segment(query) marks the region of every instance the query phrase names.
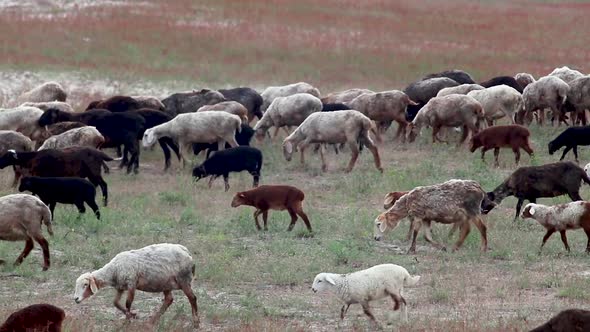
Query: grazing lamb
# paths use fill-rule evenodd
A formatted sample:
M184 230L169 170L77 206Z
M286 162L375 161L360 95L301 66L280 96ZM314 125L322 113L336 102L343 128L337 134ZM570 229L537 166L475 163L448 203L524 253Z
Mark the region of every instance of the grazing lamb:
M472 97L480 103L484 110L484 116L487 122L488 126L492 126L496 120L506 117L514 124L515 122L514 115L520 110L524 109L524 103L521 93L511 87L504 85L497 85L482 90L470 91L467 95Z
M270 127L276 126L275 137L279 128L286 126L298 126L311 114L315 112L321 112L322 106L322 102L316 97L307 93L298 93L285 97L276 97L265 112L262 118L258 121L253 129L256 131L256 137L261 141Z
M515 162L518 166L520 158L520 148L526 151L531 158L534 152L530 144L530 131L525 127L518 125L505 125L503 126L494 126L483 130L471 138L469 150L473 153L479 148L481 147L481 159L485 164L485 154L489 149L494 149L494 166L499 168L499 163L498 159L500 148L511 148L515 156Z
M559 332L582 331L590 331L590 311L581 309L567 309L558 313L545 323L538 327L529 331L530 332Z
M232 101L223 102L213 105L207 105L203 106L197 110L197 112L212 111L222 111L239 116L241 119L243 124L248 124L248 111L243 105L238 102Z
M92 126L84 126L84 127L72 129L58 135L48 138L38 150L53 149L61 149L74 146L85 146L94 148L98 148L105 142L104 138L96 128Z
M564 106L572 108L576 116L576 122L580 122L586 126L587 121L585 111L586 113L586 109L590 109L590 76L585 76L574 80L567 83L570 87L568 93L566 103Z
M192 309L193 324L195 328L199 327L197 299L191 287L195 274L195 264L189 250L180 244L161 243L147 246L140 249L125 251L118 254L108 263L100 269L80 275L76 281L75 288L75 302L79 303L97 293L99 289L110 286L116 289L117 293L113 302L114 306L125 314L127 319L136 318L136 314L130 310L137 290L153 293L163 292L164 300L160 310L153 315L150 321L153 325L173 302L172 290L182 290L188 299ZM119 303L124 291L127 291L127 299L125 308Z
M33 151L33 142L29 138L22 134L14 131L6 130L0 130L0 157L6 153L10 150L13 150L19 152L28 152ZM14 173L14 179L12 185L13 189L17 185L22 175L21 169L18 167L13 167Z
M26 102L20 105L20 106L24 106L35 107L40 109L43 111L54 108L54 109L58 109L65 112L75 112L75 111L71 105L65 102L57 101L51 101L49 102Z
M55 82L46 82L22 94L18 98L18 104L21 104L25 102L48 102L57 101L66 102L67 94L63 88L59 83Z
M512 88L516 90L517 90L521 95L523 91L523 87L518 83L514 77L510 76L499 76L491 79L487 81L482 82L479 84L485 88L488 88L498 86L505 85Z
M328 291L336 295L343 304L340 315L342 321L351 304L357 303L361 305L365 314L375 323L380 326L372 313L369 305L370 301L377 300L386 297L391 297L394 303L393 311L402 308L402 320L407 323L407 304L403 294L403 290L406 286L410 287L416 285L420 279L420 276L411 276L406 269L398 265L390 264L380 264L367 269L346 274L324 273L320 273L314 278L312 289L315 292L321 292Z
M487 251L487 244L486 227L481 217L480 208L486 196L485 192L477 182L469 180L451 180L443 183L429 186L417 187L397 200L391 208L377 217L374 222L374 239L378 241L382 239L385 232L393 230L403 218L409 217L413 230L412 243L407 253L415 253L417 234L422 225L426 226L424 236L426 240L437 248L444 250L444 246L433 241L430 230L432 221L447 224L458 224L461 231L460 237L452 250L457 250L462 244L470 231L470 221L474 223L480 232L482 239L482 251Z
M213 105L226 100L222 93L216 91L207 89L203 89L198 91L192 91L175 93L162 100L162 102L165 106L166 112L173 117L180 114L194 112L204 105Z
M444 77L449 78L455 81L460 84L474 84L476 83L471 76L471 75L464 71L455 69L453 70L447 70L437 73L430 74L424 77L422 80L433 78L437 78Z
M461 94L465 95L472 91L478 90L482 90L485 88L478 84L460 84L462 85L450 87L442 89L437 93L436 97L440 97L452 94Z
M61 308L48 304L33 304L17 311L11 314L1 326L0 324L0 332L14 332L37 331L58 332L62 332L62 324L65 317L65 312Z
M535 220L548 230L543 238L540 250L542 249L548 239L554 232L559 231L566 250L570 253L570 248L567 241L566 230L582 228L586 234L588 239L587 243L586 252L590 253L590 202L581 201L571 202L572 203L561 204L554 206L549 206L532 203L527 204L524 209L521 216L523 219L530 218Z
M205 177L211 176L207 187L211 188L213 181L218 177L223 175L225 186L225 191L229 191L229 187L228 177L230 172L235 172L248 171L253 177L253 187L257 187L259 182L261 168L263 159L261 151L255 148L247 146L240 146L217 152L207 159L200 165L196 166L192 171L192 175L196 178L195 182Z
M262 105L263 101L262 97L256 90L246 87L237 87L239 88L226 89L222 89L218 90L226 99L231 101L235 101L243 105L248 111L248 124L255 118L261 119L263 115L262 111L260 109Z
M327 104L334 104L338 103L347 104L360 95L366 93L373 93L373 91L366 89L352 88L354 89L350 89L338 92L335 92L321 98L322 103Z
M545 76L527 86L524 90L522 96L524 101L525 111L524 116L529 113L539 112L539 124L543 125L544 119L544 108L550 108L555 116L558 120L558 124L563 121L567 124L562 111L562 108L567 98L569 86L566 82L555 76ZM520 119L517 119L517 123L522 124L523 120L521 116Z
M562 66L564 67L556 68L547 76L552 76L560 78L562 80L568 84L576 79L586 76L584 74L577 70L571 69L566 66Z
M441 142L446 142L438 137L438 133L443 126L448 127L463 127L462 137L457 145L461 145L466 139L470 132L476 134L479 130L479 125L480 121L484 116L484 110L480 103L472 97L467 95L462 95L454 94L441 97L432 98L418 113L414 119L410 124L409 141L413 142L419 134L422 127L428 125L432 127L432 141L434 144L437 140Z
M534 77L531 74L527 73L517 73L514 77L514 78L518 84L522 87L522 88L524 92L524 88L530 84L536 81Z
M350 172L354 166L359 154L359 149L357 145L358 140L372 152L376 168L381 172L383 171L378 150L369 135L369 130L374 129L374 124L369 118L357 111L353 110L343 110L345 111L323 112L313 113L307 117L299 127L283 141L283 152L286 160L290 162L293 152L299 149L301 154L301 163L304 164L304 151L307 146L314 143L347 143L351 150L352 156L346 169L346 172ZM322 162L322 170L326 172L327 168L322 145L320 148L320 154ZM264 115L266 116L271 110Z
M438 92L444 88L457 86L460 84L452 79L445 77L440 77L438 78L430 78L412 83L406 87L403 91L414 102L418 103L418 105L408 105L406 117L407 121L413 121L418 112L423 106L427 104L429 100L437 96Z
M578 154L577 147L590 145L590 126L585 126L581 127L570 127L566 129L561 133L553 140L548 143L548 150L550 155L552 155L557 151L563 147L565 148L561 157L560 160L563 160L568 152L573 149L573 152L575 157L575 161L579 162L578 158Z
M178 142L179 146L179 154L184 168L186 161L184 154L192 145L192 143L218 143L218 150L224 150L226 142L233 147L239 146L235 139L235 133L241 131L241 120L238 116L224 112L207 111L205 112L200 112L180 114L167 122L145 130L142 141L143 147L150 147L159 139L163 137L168 137Z
M251 140L255 133L253 129L249 125L242 123L241 126L241 130L235 134L236 143L240 146L249 146ZM209 158L210 154L214 152L218 151L218 143L193 143L192 148L195 155L198 155L202 150L207 150L206 154L206 158ZM225 149L232 148L227 142L225 145Z
M236 193L231 203L231 207L235 208L242 205L252 206L256 208L254 215L254 221L259 232L261 229L258 218L261 213L263 217L264 231L268 231L267 224L268 210L287 210L292 219L287 230L290 231L294 228L299 215L304 222L309 232L313 231L309 219L303 210L302 205L305 196L303 192L297 188L285 185L262 185L262 186L246 191Z
M66 177L39 177L34 176L22 178L19 188L19 192L28 191L37 196L49 207L53 218L54 210L57 203L68 204L73 204L78 208L80 215L86 211L84 204L85 203L93 210L97 219L100 219L100 212L95 200L96 192L95 186L86 179Z
M320 98L321 95L319 90L310 84L303 82L295 83L283 86L271 86L266 88L261 94L262 100L263 98L263 103L260 108L261 112L264 114L270 106L275 99L279 97L287 97L296 94L306 93L318 98Z
M0 130L10 130L19 132L28 137L34 141L40 138L45 129L37 123L44 112L36 107L22 106L10 109L0 109Z
M14 264L19 265L29 254L34 247L33 239L42 247L44 261L43 271L49 270L50 264L49 242L43 237L41 226L45 224L50 235L53 235L50 209L39 199L31 195L23 194L14 194L0 197L0 229L0 240L9 241L27 241L23 251L16 260ZM0 260L1 263L5 262Z
M572 162L558 162L539 166L520 167L515 171L501 184L492 191L487 193L487 198L494 203L490 205L482 204L482 212L485 214L489 213L494 206L500 204L502 200L509 196L515 196L518 200L516 207L515 222L519 215L523 204L525 200L535 203L538 198L547 197L555 197L567 194L572 201L578 201L583 199L579 196L579 191L582 181L590 185L590 179L582 168Z

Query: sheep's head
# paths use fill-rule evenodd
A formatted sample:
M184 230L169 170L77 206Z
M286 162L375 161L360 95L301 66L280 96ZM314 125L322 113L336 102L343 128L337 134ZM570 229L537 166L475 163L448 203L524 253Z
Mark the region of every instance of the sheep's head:
M292 143L289 141L287 141L285 140L282 147L284 156L286 160L287 161L291 161L294 150L297 151L296 147L294 148Z
M488 192L482 201L481 205L481 209L480 209L482 214L488 214L492 209L496 207L497 203L495 202L496 196L494 192Z
M195 182L199 181L201 178L209 176L208 175L204 165L200 165L200 166L195 167L192 172L193 177L196 177Z
M145 131L142 140L142 145L145 147L149 147L155 144L155 143L157 139L155 134L153 130L149 129Z
M1 158L0 156L0 169L2 169L6 167L11 165L15 165L17 160L18 160L17 152L16 151L11 149L6 152Z
M91 273L83 273L76 281L74 298L75 296L75 302L78 303L82 302L83 300L97 293L98 289L97 283L95 279Z
M54 108L49 108L51 109L46 110L40 117L38 121L39 126L43 126L42 127L50 125L55 123L58 122L59 118L59 110Z
M556 143L553 141L552 141L548 143L548 151L550 155L552 155L561 147L558 147Z
M231 205L231 207L235 207L233 208L243 205L247 205L248 203L248 201L244 192L240 192L236 193L232 200Z
M535 211L534 204L532 203L530 203L526 205L522 213L521 214L521 218L525 219L528 218L534 218Z
M402 218L396 218L394 214L389 211L382 213L374 220L374 240L379 241L382 239L386 232L390 231L396 228Z
M473 153L475 150L482 146L482 143L480 137L476 135L472 137L469 143L469 151Z
M420 126L415 125L413 122L411 122L408 127L409 128L408 139L409 143L414 142L420 131Z
M256 127L254 128L255 132L255 136L258 141L263 141L265 137L265 135L267 131L266 129L261 127L257 128Z
M330 289L336 284L332 274L330 273L319 273L314 279L312 286L312 290L315 292L320 292L325 291Z
M30 177L23 177L20 182L20 184L18 190L21 192L29 190L30 192L31 186L31 182Z

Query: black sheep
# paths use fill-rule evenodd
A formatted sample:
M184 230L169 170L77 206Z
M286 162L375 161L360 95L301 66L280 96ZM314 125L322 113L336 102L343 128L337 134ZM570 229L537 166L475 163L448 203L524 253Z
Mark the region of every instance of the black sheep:
M548 143L548 151L551 156L557 151L563 147L565 148L561 157L560 160L563 160L567 153L572 149L575 157L576 162L578 162L578 153L577 148L579 145L584 146L590 145L590 126L580 126L576 127L571 127L566 129L561 133L553 140Z
M262 165L263 158L260 150L249 146L238 146L238 147L227 149L222 151L218 151L200 165L194 168L192 174L197 181L204 177L211 176L208 186L211 187L213 180L222 175L223 175L225 184L225 191L229 190L228 176L230 172L235 172L248 171L253 177L253 187L257 187L259 182L260 172Z
M538 327L529 331L530 332L555 332L578 331L590 331L590 311L581 309L567 309L558 313L545 323Z
M255 133L255 132L249 125L245 124L241 124L241 128L240 132L235 132L235 139L239 146L249 146L251 140ZM218 151L218 143L193 143L192 147L195 155L198 155L202 150L207 150L206 157L208 159L212 151L213 152ZM225 146L226 150L232 147L226 142Z
M127 96L114 96L104 100L93 101L87 106L86 110L97 109L104 109L108 110L112 112L123 112L127 111L141 108L141 103L135 99L131 97Z
M19 192L30 191L33 195L37 195L50 208L53 220L56 203L69 204L74 204L78 209L80 213L85 213L86 210L84 204L85 203L93 210L97 218L100 219L100 212L95 200L96 190L93 184L86 179L65 177L41 177L33 176L31 177L24 177L21 181L19 188Z
M348 106L342 103L322 103L322 112L329 112L341 110L349 110L352 109Z
M479 84L485 88L493 87L491 86L505 85L509 86L515 89L522 94L523 93L523 89L521 85L517 82L515 78L511 76L499 76L490 79Z
M260 108L263 102L263 100L259 93L253 89L246 87L237 87L239 88L226 89L222 89L218 90L227 100L231 101L235 101L243 105L248 111L248 121L251 122L256 116L259 120L263 114Z

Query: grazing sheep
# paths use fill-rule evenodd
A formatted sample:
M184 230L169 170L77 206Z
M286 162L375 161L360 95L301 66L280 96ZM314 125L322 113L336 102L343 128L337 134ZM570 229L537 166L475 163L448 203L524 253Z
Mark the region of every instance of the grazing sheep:
M243 124L248 124L248 111L243 105L238 102L232 101L223 102L213 105L207 105L203 106L197 110L197 112L212 111L222 111L239 116L241 119Z
M369 305L370 301L377 300L386 297L391 297L394 303L393 311L402 308L402 320L407 323L407 304L403 294L403 290L406 286L410 287L416 285L420 279L420 276L411 276L406 269L398 265L392 264L380 264L367 269L346 274L324 273L320 273L314 278L312 289L315 292L321 292L328 291L336 295L342 304L340 316L342 321L351 304L357 303L361 305L365 314L375 323L380 326L371 311Z
M283 141L283 152L286 160L290 161L292 157L292 153L299 149L301 154L301 163L304 164L304 151L307 146L314 143L347 143L351 149L352 155L345 172L350 172L354 166L359 154L359 150L357 144L357 140L369 148L373 155L376 168L381 172L383 171L378 150L369 135L369 130L374 129L374 124L369 118L357 111L353 110L343 110L345 111L323 112L319 112L309 115L298 128ZM323 171L327 171L327 165L324 157L323 146L320 146L320 153ZM271 111L270 109L265 116Z
M85 212L84 202L93 210L97 219L100 219L100 212L98 206L95 201L96 191L95 187L92 183L85 179L78 178L58 177L39 177L34 176L22 178L20 185L18 189L20 192L29 191L34 195L38 196L43 202L49 206L53 218L56 203L69 204L74 204L78 209L81 214Z
M53 235L51 220L52 216L49 208L39 198L26 194L14 194L0 197L0 229L0 240L9 241L27 241L23 251L16 260L14 264L19 266L29 254L34 247L33 239L42 247L44 261L43 271L49 270L50 264L49 242L43 237L41 226L45 224L50 235Z
M487 81L482 82L479 84L485 88L488 88L496 86L500 86L505 85L512 88L516 90L517 90L521 95L523 91L523 87L518 83L514 77L510 76L499 76L491 79Z
M309 232L313 231L309 219L303 210L302 205L305 195L301 190L292 186L282 185L264 185L247 191L238 192L234 196L230 206L234 208L243 205L251 206L255 207L254 218L257 229L260 231L261 227L258 220L259 214L263 215L264 231L268 231L267 224L268 210L287 210L291 218L291 223L289 224L288 231L293 229L299 216L304 222Z
M455 81L460 84L474 84L476 83L471 76L471 75L464 71L455 69L453 70L447 70L437 73L430 74L421 79L424 80L434 78L439 78L444 77L449 78Z
M350 89L338 92L335 92L321 98L322 103L327 104L334 104L338 103L347 104L360 95L366 93L373 93L373 91L366 89L352 88L354 89Z
M555 197L567 194L572 201L578 201L583 199L578 195L582 180L590 185L590 179L582 168L572 162L558 162L539 166L520 167L515 171L501 184L492 191L487 193L487 198L494 203L490 205L482 204L482 211L485 215L490 212L494 206L500 204L502 200L509 196L515 196L518 200L516 207L515 222L519 215L523 204L525 200L535 203L538 198L547 197Z
M562 80L568 84L576 79L586 76L584 74L577 70L571 69L566 66L562 66L564 67L556 68L547 76L552 76L560 78Z
M538 327L529 331L530 332L559 332L582 331L590 331L590 311L579 309L567 309L558 313L545 323Z
M461 94L465 95L472 91L485 89L485 88L478 84L462 84L460 85L441 89L437 94L436 97L440 97L452 94Z
M263 115L262 111L260 109L262 105L263 101L262 97L258 92L253 89L246 87L237 87L239 88L226 89L222 89L218 90L226 99L231 101L235 101L243 105L248 111L248 124L255 118L261 119Z
M62 332L62 324L65 317L65 312L61 308L48 304L33 304L17 311L11 314L0 327L0 332L14 332L37 331L58 332Z
M54 108L54 109L58 109L65 112L75 112L75 111L71 105L65 102L57 101L51 101L49 102L26 102L20 105L20 106L24 106L35 107L40 109L43 111Z
M61 134L69 130L86 126L86 124L79 122L69 122L65 121L67 122L62 122L53 124L46 127L46 131L43 131L42 133L35 142L35 151L49 138L53 136Z
M315 97L320 98L321 95L318 89L307 83L303 82L295 83L283 86L272 86L268 87L260 94L263 99L263 103L260 108L261 112L264 114L270 106L275 99L279 97L287 97L292 95L304 93L309 94Z
M568 93L566 102L564 106L571 109L572 107L576 117L575 122L580 122L586 126L587 121L585 111L586 113L586 109L590 109L590 76L585 76L574 80L567 83L570 87Z
M438 92L444 88L453 87L460 85L455 81L446 77L440 77L436 78L430 78L412 83L406 87L403 91L410 99L419 105L408 105L406 117L407 121L413 121L418 112L423 106L427 104L429 100L437 96Z
M489 126L493 126L495 120L507 117L514 125L515 121L514 116L520 110L524 109L524 103L521 93L511 87L504 85L497 85L482 90L470 91L467 95L474 98L480 103L484 110L484 116Z
M524 88L530 84L536 81L534 77L531 74L527 73L517 73L514 77L514 78L518 84L522 87L522 88L524 92Z
M33 151L33 142L29 138L22 134L14 131L6 130L0 130L0 157L6 153L10 150L13 150L19 152L28 152ZM14 173L14 179L12 185L13 189L18 183L22 175L20 167L13 167Z
M22 106L10 109L0 109L0 130L10 130L19 132L33 140L37 140L45 130L38 122L43 113L43 111L35 107Z
M142 141L143 147L150 147L159 139L163 137L168 137L178 142L179 146L179 153L184 167L186 163L184 156L184 152L189 150L193 143L218 143L218 150L224 150L226 142L233 147L238 146L235 137L235 133L241 131L241 120L238 116L224 112L207 111L205 112L200 112L180 114L169 121L145 130Z
M552 155L557 151L563 147L565 148L561 157L560 160L563 160L568 152L573 149L573 152L575 157L575 161L579 162L578 158L578 154L577 147L590 145L590 126L586 126L582 127L570 127L566 129L561 133L553 140L548 143L548 150L550 155Z
M249 146L251 140L255 133L253 129L249 125L242 123L241 126L241 130L235 134L235 138L238 146ZM192 148L195 155L198 155L202 150L207 150L206 154L206 158L209 158L210 154L214 152L218 151L218 143L193 143ZM232 148L227 142L225 145L225 149Z
M139 104L141 109L142 108L146 108L160 111L165 113L166 112L166 108L165 106L157 97L148 95L137 95L135 96L131 96L131 98L135 99Z
M213 105L227 100L220 92L206 89L203 89L198 91L192 91L175 93L162 100L162 102L165 106L166 112L173 117L180 114L185 113L196 112L201 107L205 105Z
M500 148L511 148L514 153L516 166L519 164L520 156L520 149L524 150L532 157L534 152L530 144L530 131L525 127L518 125L506 125L502 126L494 126L483 130L472 137L470 141L470 145L469 149L472 153L476 150L481 147L481 157L483 162L485 163L485 154L489 149L494 149L494 165L499 168L499 163L498 159Z
M188 299L192 309L193 324L195 328L199 327L197 299L191 287L191 283L195 275L195 264L189 250L180 244L161 243L147 246L140 249L125 251L118 254L108 263L100 269L80 275L76 281L75 288L75 302L80 303L85 299L97 293L99 289L110 286L116 289L117 293L113 302L114 306L125 314L127 319L136 318L136 314L130 310L137 290L153 293L158 292L163 292L164 300L160 310L153 315L150 321L153 325L173 302L172 290L182 290ZM125 308L119 303L124 291L127 291L127 299Z
M550 108L558 121L558 125L561 121L567 123L563 115L562 108L567 98L569 86L566 82L555 76L545 76L535 82L530 84L525 88L522 96L524 101L525 111L523 117L527 113L533 113L539 110L539 124L543 125L544 119L544 108ZM522 124L524 120L521 118L517 119L517 123Z
M417 233L422 225L426 225L424 238L437 248L444 250L444 246L433 241L431 235L431 221L447 224L458 224L461 231L460 237L452 250L457 250L463 243L470 230L470 221L474 223L480 232L482 239L482 251L487 251L487 244L486 227L481 217L480 208L486 196L485 192L477 182L469 180L451 180L443 183L429 186L418 187L399 198L391 208L377 217L374 222L374 239L378 241L382 239L385 232L393 230L403 218L409 217L413 231L412 243L407 253L415 253Z
M59 83L55 82L46 82L22 94L18 98L18 104L21 104L25 102L48 102L57 101L66 102L67 94L63 88Z
M270 127L276 126L275 137L279 128L286 126L298 126L311 114L315 112L321 112L322 106L322 102L316 97L307 93L298 93L285 97L276 97L265 112L262 118L258 121L253 129L256 131L256 137L262 140Z
M479 131L479 125L480 121L484 116L483 108L477 100L470 96L453 94L441 97L432 98L418 113L414 119L410 124L409 141L413 142L419 134L422 127L428 125L432 127L432 142L435 143L436 141L445 142L438 137L438 133L443 126L448 127L462 127L463 131L462 136L458 144L461 145L466 139L470 131L475 134Z
M227 149L222 151L218 151L200 165L196 166L192 171L192 175L196 178L195 182L205 177L211 176L208 186L210 189L213 182L218 176L223 175L225 186L225 191L229 191L229 187L228 177L230 172L235 172L248 171L253 177L253 188L258 186L262 164L262 155L261 151L255 148L247 146L240 146Z
M104 143L105 139L95 127L91 126L84 126L84 127L72 129L58 135L48 138L38 150L53 149L61 149L74 146L85 146L95 148L99 148Z

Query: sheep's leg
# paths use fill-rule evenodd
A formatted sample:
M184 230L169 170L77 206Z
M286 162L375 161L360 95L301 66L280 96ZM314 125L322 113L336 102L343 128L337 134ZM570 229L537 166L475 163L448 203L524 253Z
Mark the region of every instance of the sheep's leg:
M528 140L522 147L523 151L524 149L526 153L527 151L527 153L531 158L534 154L534 152L533 150L530 146Z
M445 250L445 247L432 239L431 226L431 221L425 221L424 224L425 224L424 237L426 241L430 243L435 247L438 249L443 250Z
M225 149L225 142L224 140L221 140L217 141L218 152L219 151L221 151Z
M86 209L83 201L79 201L74 204L77 208L79 210L79 214L78 218L83 214L85 213Z
M310 144L309 141L306 140L301 143L300 142L298 149L299 147L300 153L300 159L301 165L304 165L305 163L304 156L304 152L308 145Z
M407 304L405 299L399 294L392 293L388 292L394 303L393 311L398 311L401 307L402 313L401 311L402 320L407 323Z
M103 194L103 202L104 206L107 206L108 200L108 190L107 183L100 177L89 176L88 178L91 183L96 187L96 186L100 186L102 194Z
M297 215L301 217L305 224L309 232L312 232L312 228L309 220L307 215L306 214L303 210L301 204L301 202L299 202L295 207L295 211L297 214Z
M226 138L225 140L231 147L235 147L239 146L235 138L235 135L232 134L232 135ZM224 147L225 149L225 146Z
M225 192L227 192L228 191L230 187L228 179L228 175L230 174L227 173L225 174L223 174L224 183L225 187Z
M122 296L124 291L122 290L117 290L117 292L113 301L113 305L122 312L126 315L127 319L129 319L128 313L126 309L120 304L120 300Z
M165 141L165 138L161 138L157 140L164 154L165 162L165 166L164 170L166 171L170 166L171 162L170 161L171 156L170 151Z
M561 239L564 245L566 250L569 252L570 252L570 248L568 243L566 234L566 230L560 230Z
M268 231L267 225L268 211L269 210L266 210L262 211L263 220L264 230L264 231Z
M512 148L514 155L515 153L515 162L517 166L519 165L520 157L521 157L520 152L520 151L519 147L514 147Z
M515 222L520 215L520 212L524 203L524 198L518 198L518 199L516 207L516 212L514 220Z
M184 150L185 152L187 147L186 144L181 140L179 140L179 155L180 159L182 162L182 167L183 169L186 168L187 161L184 155Z
M249 172L253 177L253 188L258 187L259 183L259 176L260 178L259 170L255 170L253 171L249 171Z
M587 237L587 242L586 253L590 253L590 229L585 228L584 231Z
M324 149L323 144L320 144L319 147L319 152L322 164L322 171L325 172L327 171L327 166L324 153Z
M109 174L110 172L110 168L109 168L107 163L104 160L102 163L102 166L104 170L105 174Z
M459 228L459 224L458 223L454 223L452 227L449 232L447 237L450 239L454 234L455 231Z
M417 236L421 226L422 226L422 221L420 220L414 220L416 221L412 222L413 231L412 238L412 242L408 251L408 254L415 254L416 250L416 246Z
M487 250L487 228L481 217L478 216L473 219L474 224L478 229L480 233L482 241L481 251L486 252Z
M371 320L371 321L375 323L379 329L382 329L381 325L377 321L371 311L368 303L361 303L362 309L363 307L363 311Z
M292 208L287 208L288 212L291 218L291 221L288 227L288 231L292 231L292 230L294 227L298 218L295 212Z
M340 313L341 320L343 320L345 315L347 312L350 306L350 304L346 304L348 305L343 305L341 309L341 315Z
M171 291L164 291L164 299L161 307L158 312L156 312L150 319L151 324L155 324L173 302L173 299Z
M461 231L460 236L458 240L454 246L453 251L455 251L459 249L462 245L465 239L469 233L470 231L470 225L468 221L464 221L461 226Z
M485 154L488 150L487 148L483 147L482 146L481 154L481 158L483 163L485 164Z
M208 188L211 188L214 180L217 178L217 175L211 175L211 176L208 183Z
M353 168L356 163L357 160L359 155L359 151L355 141L349 141L348 144L351 151L351 158L346 169L345 170L346 173L349 173Z
M573 147L573 151L575 158L576 163L579 163L578 156L577 145L574 145Z
M494 167L499 167L499 159L498 161L500 149L499 147L495 147L494 150Z
M182 283L181 288L184 293L188 299L188 300L191 305L192 310L193 326L198 329L200 324L199 320L198 311L197 298L192 289L190 283Z
M278 135L280 128L281 127L275 127L275 129L274 133L273 138L276 138Z
M259 232L261 230L261 226L260 226L258 218L262 210L256 210L253 215L254 217L256 227Z
M560 161L564 159L566 155L572 148L572 146L566 146L566 147L563 152L561 158L560 156Z
M134 318L138 317L137 316L135 313L131 312L131 307L134 300L135 292L135 288L131 288L127 290L126 308L126 315L127 319Z
M95 199L90 199L86 201L86 204L93 210L95 215L98 220L100 220L100 213L99 208L97 204L94 200Z
M540 246L539 252L539 254L542 250L546 242L549 238L556 230L553 228L550 229L549 228L543 238L541 248Z
M362 142L371 152L373 156L374 162L376 167L380 173L383 173L383 170L379 153L377 146L375 145L367 134L363 137L362 138Z
M53 201L48 204L50 209L52 220L53 222L54 218L54 210L56 206L56 202L54 201Z
M583 200L579 194L579 192L577 191L569 193L568 194L568 195L572 201L581 201Z
M406 237L406 241L409 241L411 238L414 228L413 223L414 225L414 222L412 218L409 218L409 227L408 232Z
M127 145L124 145L124 147L121 161L119 165L119 169L123 169L124 167L124 166L128 165L128 149ZM120 151L120 147L118 147L119 151L118 152ZM119 155L121 155L120 153Z
M464 125L462 128L462 135L460 140L457 146L461 146L465 141L467 138L469 134L472 129L468 128L468 126ZM474 131L475 133L475 130Z
M32 238L27 238L24 250L22 252L18 257L14 263L14 265L20 265L25 258L27 257L34 247L34 243Z

